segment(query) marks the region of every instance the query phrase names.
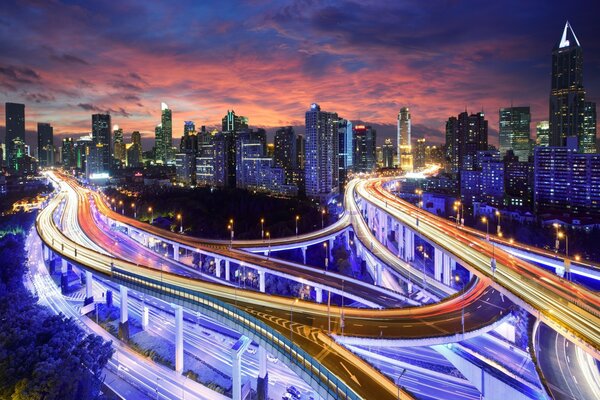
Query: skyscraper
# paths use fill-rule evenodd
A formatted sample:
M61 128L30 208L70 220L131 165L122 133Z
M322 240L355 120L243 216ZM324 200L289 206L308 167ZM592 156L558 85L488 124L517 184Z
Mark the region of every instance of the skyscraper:
M323 112L318 104L313 103L305 115L306 142L305 181L306 193L309 197L325 201L338 191L339 175L339 155L338 117L337 113Z
M527 161L531 155L530 136L530 124L531 120L530 107L510 107L499 109L499 149L501 156L504 156L508 150L513 150L514 154L521 161Z
M413 167L411 140L411 115L408 107L402 107L398 115L397 124L397 133L398 155L399 165L403 171L412 171Z
M419 169L424 168L426 164L426 142L425 138L417 138L414 154L414 168Z
M237 116L234 110L228 110L226 115L222 119L222 131L233 132L240 131L244 129L248 129L248 118L243 116Z
M92 138L94 147L96 147L97 156L97 160L95 160L94 173L109 173L112 164L111 137L111 116L108 114L92 114Z
M9 103L5 103L6 133L5 137L6 153L6 164L9 171L14 172L18 171L18 159L24 155L22 151L22 146L25 142L25 104Z
M114 125L113 130L113 154L114 158L118 165L125 162L126 157L125 146L123 135L123 129L118 126L119 125Z
M347 179L349 172L354 169L354 154L353 131L353 125L351 121L341 118L338 120L338 130L339 142L338 146L339 154L338 168L339 172L339 186L340 192L342 191Z
M549 147L550 136L549 121L541 121L536 124L536 139L535 146Z
M596 140L595 133L590 129L586 130L584 121L586 104L585 99L585 90L583 84L583 53L579 42L569 22L566 22L561 39L554 48L552 54L552 74L549 107L550 146L565 146L567 137L576 137L578 141L578 151L584 153L593 153L597 150L595 144Z
M472 170L475 168L477 152L488 150L488 122L485 118L483 112L469 115L466 111L455 117L450 117L446 124L446 140L447 154L450 165L450 172L457 173L463 170Z
M395 151L393 143L391 138L386 138L382 147L382 155L383 161L382 159L383 168L393 168L394 166L394 155Z
M370 126L360 125L355 125L353 129L353 141L354 153L353 158L354 162L353 169L357 172L372 172L376 167L377 162L376 155L376 130Z
M164 165L172 163L174 154L172 147L172 111L169 109L167 104L163 102L161 105L161 122L155 129L155 156L156 162L161 163Z
M292 180L293 169L297 168L297 139L294 130L291 126L276 129L274 140L274 154L273 156L275 165L284 169L286 180L289 184Z
M141 135L139 131L133 131L131 138L131 142L128 146L126 152L127 159L126 163L128 167L139 167L142 163L142 154Z
M580 151L584 153L597 153L596 142L597 121L596 108L596 103L587 101L584 103L583 122L583 134L582 138L580 142Z
M41 168L48 167L54 165L54 155L53 132L53 127L48 123L37 123L38 147L38 158L39 164Z
M63 138L62 142L61 153L62 162L63 168L67 169L75 167L74 150L74 144L72 138Z

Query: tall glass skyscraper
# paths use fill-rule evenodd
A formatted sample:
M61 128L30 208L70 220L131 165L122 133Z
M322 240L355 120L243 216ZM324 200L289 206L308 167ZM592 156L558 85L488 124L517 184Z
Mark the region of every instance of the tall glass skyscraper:
M18 171L18 159L23 156L22 151L23 144L25 143L25 105L16 103L5 103L6 132L5 139L6 164L9 171L14 172Z
M338 115L335 113L321 111L319 104L313 103L305 115L306 142L305 147L305 184L307 196L322 201L326 201L333 195L338 192L339 176L339 152Z
M53 132L53 127L48 123L38 123L37 127L38 141L38 159L40 167L48 167L54 165L54 155Z
M353 129L353 141L354 153L353 157L354 161L354 170L358 172L372 172L376 167L376 130L370 126L360 125L355 125Z
M412 171L413 167L411 137L411 115L408 107L402 107L398 115L397 127L398 163L403 171Z
M111 116L108 114L92 114L92 138L94 146L97 147L97 155L98 159L93 161L95 166L93 173L108 173L112 164L112 153L111 149L112 145L111 136Z
M549 121L541 121L536 124L536 140L535 145L537 146L548 147L550 138Z
M508 150L513 150L514 154L518 157L519 161L527 161L531 154L530 131L530 124L531 120L530 107L510 107L499 109L499 147L500 153L503 157Z
M578 137L578 151L584 153L596 153L596 134L591 129L585 129L584 121L586 112L585 91L583 84L583 55L581 45L568 21L565 25L561 39L554 48L552 54L552 72L551 89L549 105L550 146L566 146L566 137ZM588 107L588 115L595 114L595 104L591 103ZM590 112L593 106L594 112Z

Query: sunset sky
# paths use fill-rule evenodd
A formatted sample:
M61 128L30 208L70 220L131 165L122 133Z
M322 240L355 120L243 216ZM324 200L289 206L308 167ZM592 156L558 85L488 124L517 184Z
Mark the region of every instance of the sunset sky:
M414 135L441 142L445 119L466 109L474 112L483 109L489 118L491 142L496 142L498 108L511 105L531 105L533 122L547 118L552 46L559 41L566 19L570 21L584 49L586 97L593 101L600 101L600 7L597 1L475 1L471 2L445 1L320 2L316 1L136 1L126 0L98 2L4 0L0 6L0 94L1 100L26 103L27 130L35 131L37 122L52 122L57 136L85 134L91 130L91 113L109 111L128 136L132 130L141 130L146 138L153 136L154 126L160 122L160 102L166 102L174 112L174 143L181 137L184 120L193 120L198 125L217 126L228 108L248 117L251 125L269 128L285 125L302 126L306 110L313 101L349 120L360 120L377 125L380 141L394 133L396 116L401 106L411 107ZM4 106L0 122L4 126Z

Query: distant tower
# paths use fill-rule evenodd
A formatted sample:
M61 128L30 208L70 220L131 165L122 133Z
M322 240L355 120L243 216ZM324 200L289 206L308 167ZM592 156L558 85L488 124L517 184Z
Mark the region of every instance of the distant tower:
M549 147L549 137L550 133L549 126L549 121L541 121L536 124L536 137L535 146Z
M411 115L408 107L404 107L400 109L397 121L397 133L398 155L399 165L403 171L412 171L413 169L412 151L411 144Z
M108 173L112 164L112 153L111 149L112 145L111 136L111 116L108 114L92 114L92 140L94 145L97 149L97 160L95 160L94 172L99 172Z
M16 103L5 103L6 133L5 140L6 164L9 171L14 172L18 171L18 161L22 154L21 150L25 141L25 105Z
M53 142L53 127L48 123L38 123L37 127L38 141L38 158L39 164L41 168L48 167L54 165L54 152L55 150Z
M514 155L518 157L519 161L527 161L531 153L530 126L531 118L530 107L510 107L499 109L499 150L502 158L508 150L513 150Z

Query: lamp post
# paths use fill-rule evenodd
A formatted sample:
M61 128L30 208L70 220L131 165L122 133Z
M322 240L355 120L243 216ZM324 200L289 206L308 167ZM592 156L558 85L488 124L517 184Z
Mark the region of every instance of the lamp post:
M121 207L121 211L122 215L124 214L124 210L123 201L121 200L119 200L119 204Z
M132 210L133 208L134 214L134 219L137 219L137 211L135 205L135 203L132 203L131 206Z
M456 212L455 222L457 227L460 223L460 201L455 201L454 204L453 208Z
M329 255L328 246L327 242L324 242L323 245L325 249L325 269L326 273L328 271Z
M501 215L500 211L496 210L495 213L496 218L497 216L497 232L498 236L502 237L501 222Z
M234 220L232 219L230 219L229 223L231 231L231 246L232 246L234 238Z
M111 198L111 202L113 211L117 211L115 209L115 198Z
M300 217L299 215L296 215L295 220L295 233L297 237L298 235L298 224Z
M402 377L405 373L407 369L405 367L402 372L399 375L397 379L398 393L398 400L400 400L401 386L401 379Z
M493 277L495 274L496 267L495 252L495 245L493 241L491 241L492 249L492 257L490 261L490 265ZM482 222L486 223L486 239L489 243L490 242L489 229L489 220L486 216L482 217Z
M151 207L149 207L148 210L149 213L151 213L151 218L150 223L152 226L153 222L153 208Z
M461 283L461 298L462 296L461 303L462 301L461 308L461 319L462 329L463 337L465 332L464 321L464 294L465 296L464 289L464 281L461 280L459 274L455 275L455 280L457 283Z
M418 196L419 200L417 206L418 204L418 208L421 209L423 204L422 203L422 197L423 191L420 189L416 189L415 192ZM417 228L419 225L419 210L417 212L416 222Z
M261 240L265 241L264 240L264 218L262 218L260 219L261 227Z
M325 209L322 209L321 213L322 225L322 230L324 227L324 221Z
M183 232L183 223L182 214L177 214L177 220L180 221L180 232L178 233L182 234Z
M555 228L556 232L555 249L555 253L558 253L559 245L559 231L560 225L557 223L553 223L553 227Z
M565 274L566 278L570 280L570 266L568 236L566 233L560 232L558 234L558 238L560 239L565 238L565 257L564 262Z
M266 233L266 235L268 243L268 247L267 258L270 257L271 246L270 233L268 230Z
M490 241L489 232L489 220L486 216L482 217L481 221L486 224L486 240L489 241Z

